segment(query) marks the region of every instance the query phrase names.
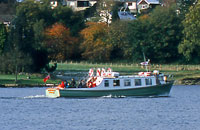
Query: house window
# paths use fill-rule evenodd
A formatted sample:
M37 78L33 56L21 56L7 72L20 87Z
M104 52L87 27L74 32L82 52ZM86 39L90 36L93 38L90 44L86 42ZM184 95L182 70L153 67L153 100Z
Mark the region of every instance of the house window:
M77 1L77 7L88 7L89 5L89 1Z
M142 9L144 9L148 8L148 5L144 4L146 5L142 5Z
M109 80L105 80L104 85L105 87L109 87Z
M152 85L152 79L150 78L149 78L145 79L146 86L147 85Z
M132 2L130 2L129 1L128 6L132 6Z
M120 80L113 80L113 86L120 86Z
M131 80L129 79L125 79L124 82L124 86L131 86Z
M135 86L141 86L142 82L141 84L141 79L135 79Z

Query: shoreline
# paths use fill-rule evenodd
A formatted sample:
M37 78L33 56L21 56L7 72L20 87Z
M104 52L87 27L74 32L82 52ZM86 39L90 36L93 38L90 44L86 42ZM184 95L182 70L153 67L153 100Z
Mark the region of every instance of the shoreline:
M0 88L27 88L40 87L53 87L59 85L57 84L0 84Z
M176 80L174 84L175 85L200 85L200 78L198 77L194 78L185 78L180 80Z
M58 85L59 84L0 84L0 88L26 88L41 87L54 87ZM186 79L179 80L175 80L174 84L172 85L183 85L181 86L188 85L200 85L200 78L184 78Z

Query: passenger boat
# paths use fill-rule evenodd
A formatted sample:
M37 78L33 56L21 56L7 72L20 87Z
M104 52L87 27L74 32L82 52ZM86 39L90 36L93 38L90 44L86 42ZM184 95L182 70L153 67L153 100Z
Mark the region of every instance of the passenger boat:
M173 84L173 81L167 81L166 76L158 71L148 72L141 72L137 74L139 75L130 75L120 76L118 72L114 72L109 68L106 72L105 69L100 70L98 68L95 76L93 72L93 69L90 69L89 74L85 81L84 82L83 86L80 87L76 86L76 88L61 88L57 87L53 88L47 88L46 91L46 96L49 97L53 98L60 97L98 97L109 96L114 97L135 96L169 96L170 91Z

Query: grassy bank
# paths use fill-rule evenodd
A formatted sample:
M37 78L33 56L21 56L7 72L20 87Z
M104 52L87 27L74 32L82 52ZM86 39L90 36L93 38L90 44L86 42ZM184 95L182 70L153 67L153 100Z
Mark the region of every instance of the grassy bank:
M122 74L130 75L133 74L137 74L137 73L142 71L146 71L146 69L138 64L124 64L120 63L116 64L112 63L101 63L75 62L68 62L66 63L59 63L55 72L54 75L58 74L62 74L65 72L71 73L74 72L86 72L91 68L112 68L114 72L115 71L119 72ZM158 70L163 73L171 76L170 80L171 79L176 80L175 84L200 84L200 66L198 65L151 65L150 71L151 70ZM9 75L1 74L0 77L0 85L6 86L13 86L11 85L16 84L19 86L45 86L45 83L43 82L43 78L47 75L43 74L34 74L30 75L30 79L24 74L18 75L18 79L16 83L15 80L15 75ZM61 80L58 78L52 78L46 82L48 83L46 84L56 84L60 83Z
M40 74L33 74L28 77L27 75L23 74L17 76L17 83L15 80L15 75L9 74L11 75L5 74L1 74L0 77L0 86L10 87L19 86L21 87L26 86L34 87L35 86L45 86L51 84L57 84L61 81L57 79L51 79L47 81L47 83L46 85L43 81L44 76Z

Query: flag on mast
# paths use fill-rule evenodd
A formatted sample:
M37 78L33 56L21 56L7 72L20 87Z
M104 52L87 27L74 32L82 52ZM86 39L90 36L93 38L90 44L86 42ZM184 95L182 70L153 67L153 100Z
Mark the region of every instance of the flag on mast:
M42 80L46 83L47 80L50 79L50 75L48 75Z
M145 66L149 65L150 60L148 59L149 60L145 62L141 62L140 64Z

